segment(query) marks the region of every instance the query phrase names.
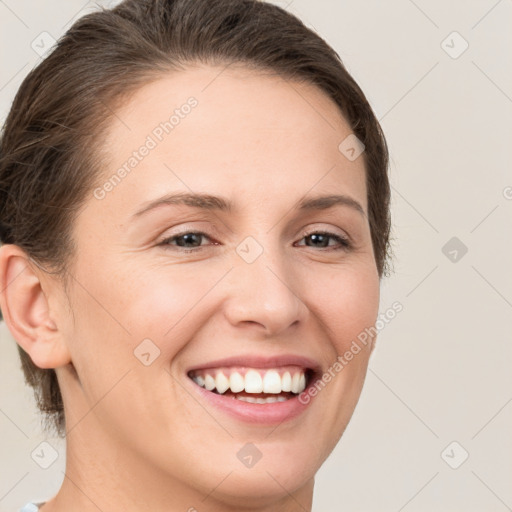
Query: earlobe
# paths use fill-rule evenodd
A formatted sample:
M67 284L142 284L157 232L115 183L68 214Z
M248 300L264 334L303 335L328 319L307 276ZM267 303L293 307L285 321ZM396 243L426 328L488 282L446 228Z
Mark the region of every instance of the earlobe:
M44 280L44 270L37 267L26 253L20 247L10 244L0 247L0 308L6 323L13 337L30 357L36 366L43 368L56 368L70 363L70 355L64 339L54 318L54 313L51 309L48 294L50 276Z

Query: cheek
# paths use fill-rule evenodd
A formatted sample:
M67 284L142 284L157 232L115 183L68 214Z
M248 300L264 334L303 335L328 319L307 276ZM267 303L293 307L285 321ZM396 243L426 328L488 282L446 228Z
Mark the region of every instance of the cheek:
M207 306L207 296L225 272L209 268L200 268L193 266L177 265L173 267L150 268L147 272L136 274L131 278L129 289L121 292L119 307L134 336L143 337L153 337L164 346L169 344L169 340L178 340L192 336L194 328L200 328L207 320L211 312ZM178 351L179 346L171 347Z
M378 315L379 303L379 280L378 275L372 266L363 266L359 268L342 268L321 276L316 276L314 288L315 292L310 295L310 309L314 310L315 314L323 323L338 354L344 353L358 336L374 324Z
M171 404L179 403L178 388L172 386L169 364L211 317L211 310L205 297L219 279L226 272L209 271L199 273L192 264L189 268L136 267L130 264L110 263L104 259L95 273L76 275L76 280L86 285L74 287L71 297L75 320L74 324L70 324L67 336L72 345L72 359L81 384L79 392L85 396L84 411L94 406L95 415L110 419L106 424L121 424L125 416L129 397L129 409L149 418L154 416L164 398ZM169 415L162 413L163 426L172 424L170 411Z
M78 286L74 310L80 312L74 331L81 333L88 332L88 337L105 359L114 358L131 364L135 361L134 352L144 340L151 340L158 348L162 357L158 360L157 364L173 358L208 320L212 314L207 295L225 273L225 269L212 268L202 269L194 265L136 265L126 262L107 263L104 259L99 272L95 272L87 282L87 292ZM151 343L145 342L151 349Z

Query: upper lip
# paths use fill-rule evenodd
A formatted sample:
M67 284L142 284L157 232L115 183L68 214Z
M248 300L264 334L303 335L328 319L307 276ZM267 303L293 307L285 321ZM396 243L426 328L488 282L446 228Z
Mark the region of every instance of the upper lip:
M252 354L245 354L211 361L188 368L187 373L194 370L213 368L236 366L244 366L254 368L278 368L284 366L291 365L300 366L307 369L313 370L315 373L320 372L320 364L310 358L298 355L290 354L271 356L264 356Z

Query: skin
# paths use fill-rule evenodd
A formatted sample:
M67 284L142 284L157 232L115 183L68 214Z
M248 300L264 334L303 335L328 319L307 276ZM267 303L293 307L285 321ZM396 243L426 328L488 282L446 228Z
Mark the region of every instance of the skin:
M193 95L199 104L101 201L91 195L72 228L77 250L66 291L57 277L45 273L16 246L3 246L0 252L1 307L11 332L40 368L56 368L67 416L67 470L60 493L41 508L43 512L115 510L134 511L290 511L311 509L315 473L340 439L360 396L372 347L369 343L311 402L303 414L278 426L252 425L234 418L193 396L186 369L220 358L241 354L281 355L290 353L315 359L325 371L378 316L379 281L368 224L364 156L350 162L337 148L352 131L333 102L317 87L238 67L223 68L192 66L178 73L169 73L142 87L115 114L104 143L105 179L109 178L171 112ZM186 205L164 206L137 218L131 216L148 202L167 193L192 191L222 196L234 203L233 211L206 211ZM293 207L301 198L342 193L360 203L364 213L345 205L300 213ZM159 245L164 238L192 231L205 232L199 250L192 252L175 244ZM147 337L160 349L160 355L147 367L134 356L134 350ZM255 239L264 252L250 265L235 250L248 235ZM308 234L325 231L351 238L352 248L346 249L331 237L328 248L312 242ZM263 456L251 469L244 466L235 454L248 442L254 443Z

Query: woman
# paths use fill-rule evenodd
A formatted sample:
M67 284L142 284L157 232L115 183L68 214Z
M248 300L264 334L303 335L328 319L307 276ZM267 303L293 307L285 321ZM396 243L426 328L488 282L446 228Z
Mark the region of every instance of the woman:
M146 511L275 511L312 510L314 475L339 440L358 402L375 336L371 328L377 319L380 279L385 272L390 224L386 142L364 95L345 69L334 51L294 16L273 5L251 0L126 0L114 9L87 15L75 23L52 52L23 82L8 116L1 141L0 180L1 197L0 306L9 329L17 341L27 382L34 388L40 408L66 440L66 473L59 493L43 504L28 504L25 509L47 512L107 510Z

